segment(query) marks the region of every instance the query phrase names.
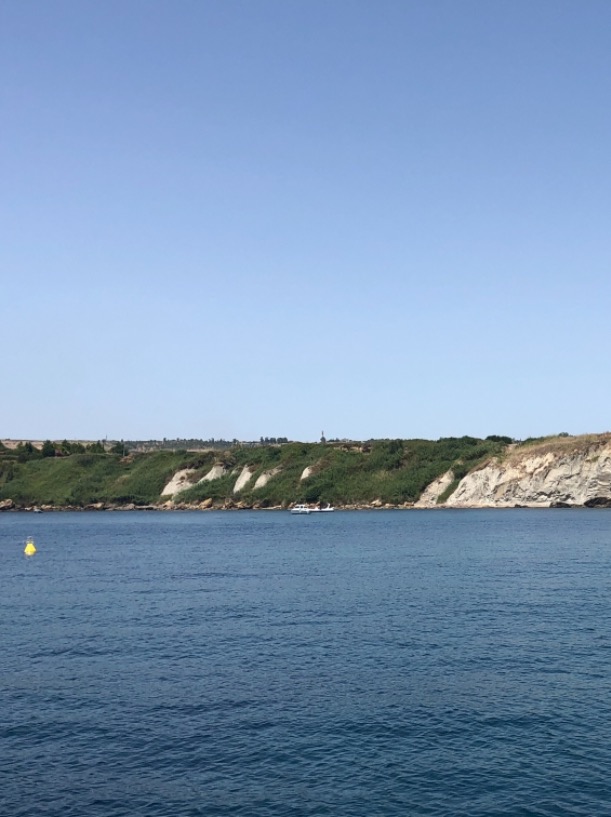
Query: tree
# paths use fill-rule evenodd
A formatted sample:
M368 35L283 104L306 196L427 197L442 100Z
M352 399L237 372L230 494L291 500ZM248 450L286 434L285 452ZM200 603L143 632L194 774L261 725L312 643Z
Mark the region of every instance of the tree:
M30 441L18 444L15 450L17 456L18 462L22 463L31 459L35 459L41 456L40 451L34 447Z
M43 444L41 452L43 457L55 457L55 446L50 440L46 440Z

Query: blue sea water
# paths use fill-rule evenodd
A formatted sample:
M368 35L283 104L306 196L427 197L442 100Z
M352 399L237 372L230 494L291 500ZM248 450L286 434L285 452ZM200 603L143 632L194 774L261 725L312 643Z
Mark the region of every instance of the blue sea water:
M611 511L457 511L349 512L302 517L272 512L3 514L0 520L0 814L9 817L183 817L234 815L249 817L390 817L396 816L468 817L611 815ZM26 537L32 534L39 550L33 558L22 554Z

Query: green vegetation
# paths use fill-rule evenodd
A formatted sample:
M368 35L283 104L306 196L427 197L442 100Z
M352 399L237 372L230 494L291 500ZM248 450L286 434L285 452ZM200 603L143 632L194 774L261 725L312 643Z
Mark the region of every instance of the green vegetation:
M440 505L446 502L448 498L452 495L457 488L461 479L455 478L441 494L437 497L436 504Z
M74 506L79 507L99 502L122 504L132 503L142 505L158 502L163 488L174 472L181 467L194 467L197 463L197 456L183 457L168 451L136 455L124 458L116 454L104 453L93 453L89 452L64 456L44 457L39 453L24 461L20 458L20 454L0 452L0 500L10 498L19 506L40 505Z
M526 447L538 446L542 444L552 444L557 443L566 444L570 444L572 439L578 441L582 438L574 437L566 432L561 432L557 434L538 437L529 437L519 442L517 446L521 448Z
M86 447L77 443L53 443L46 441L40 451L27 442L12 450L0 447L0 500L11 499L19 506L46 505L83 507L97 503L121 505L132 503L138 506L160 504L162 490L176 472L186 468L194 469L189 481L197 484L175 497L175 501L192 504L208 500L217 506L237 501L248 507L282 506L294 501L329 502L338 506L376 501L397 505L413 503L431 482L451 468L456 479L444 494L444 499L449 496L463 476L492 457L503 455L509 438L494 436L483 440L471 437L443 438L437 441L417 440L373 440L366 442L290 443L234 447L198 452L168 449L125 455L126 444L117 442L108 452L100 442ZM237 477L246 466L253 476L238 495L233 493ZM215 465L222 465L226 471L220 478L197 483ZM263 475L270 477L265 485L255 489L256 480ZM307 479L301 479L306 467L310 470Z

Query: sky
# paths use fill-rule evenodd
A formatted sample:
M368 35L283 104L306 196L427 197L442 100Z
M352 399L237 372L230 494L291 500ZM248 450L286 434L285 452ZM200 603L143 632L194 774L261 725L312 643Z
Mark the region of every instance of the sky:
M547 434L601 432L611 429L611 385L606 357L611 347L611 2L595 0L104 0L1 0L0 16L0 438L53 439L237 438L352 439L506 435L519 439Z

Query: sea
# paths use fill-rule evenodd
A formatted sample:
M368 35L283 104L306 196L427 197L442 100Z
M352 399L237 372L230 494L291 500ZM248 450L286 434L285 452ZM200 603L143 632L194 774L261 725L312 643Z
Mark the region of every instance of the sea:
M611 814L611 510L491 510L353 511L295 516L285 512L125 512L5 513L0 516L0 813L4 817L325 817L603 817ZM26 538L32 535L38 552L30 558L23 553Z

